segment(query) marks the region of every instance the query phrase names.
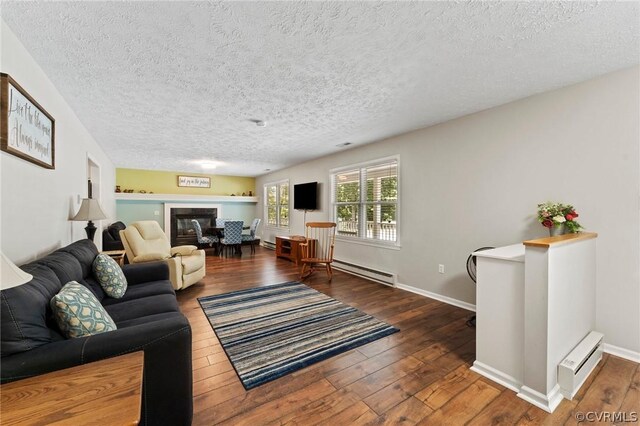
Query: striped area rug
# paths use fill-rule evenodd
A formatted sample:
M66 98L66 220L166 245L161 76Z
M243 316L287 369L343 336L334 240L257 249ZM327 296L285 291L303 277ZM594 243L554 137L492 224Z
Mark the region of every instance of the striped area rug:
M298 282L289 282L276 285L199 298L199 302L244 386L247 390L327 358L399 331L394 327Z

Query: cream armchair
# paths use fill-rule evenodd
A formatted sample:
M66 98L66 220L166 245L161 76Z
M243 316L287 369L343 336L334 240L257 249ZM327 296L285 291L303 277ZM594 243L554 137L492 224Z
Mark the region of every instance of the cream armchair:
M154 261L164 261L168 264L170 272L170 280L175 290L183 289L201 280L205 275L205 250L198 250L196 246L190 245L171 247L167 236L156 221L139 221L131 224L125 229L119 232L130 264Z

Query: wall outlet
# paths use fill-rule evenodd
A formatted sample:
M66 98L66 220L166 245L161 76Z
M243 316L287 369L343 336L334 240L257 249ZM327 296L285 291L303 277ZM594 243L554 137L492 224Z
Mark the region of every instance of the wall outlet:
M443 264L439 264L438 267L438 271L440 274L444 274L445 272L445 268Z
M159 216L160 214L161 213L157 210L154 211L154 216Z

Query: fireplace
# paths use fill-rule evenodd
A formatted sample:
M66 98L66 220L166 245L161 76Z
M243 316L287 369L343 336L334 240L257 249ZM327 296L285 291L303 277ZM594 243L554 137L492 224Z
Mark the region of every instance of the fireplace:
M199 222L204 233L210 228L215 227L215 221L217 214L217 208L202 208L180 207L180 208L170 208L170 234L171 246L188 245L198 245L195 229L191 221L194 219Z

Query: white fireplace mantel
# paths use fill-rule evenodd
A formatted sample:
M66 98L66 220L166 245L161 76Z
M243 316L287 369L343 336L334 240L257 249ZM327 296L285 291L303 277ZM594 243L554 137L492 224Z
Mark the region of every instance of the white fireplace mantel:
M258 198L254 196L232 196L210 195L194 195L178 194L134 193L115 193L115 199L118 200L153 201L166 202L200 202L245 203L257 203Z

